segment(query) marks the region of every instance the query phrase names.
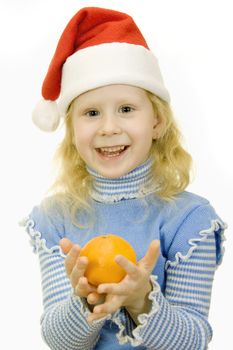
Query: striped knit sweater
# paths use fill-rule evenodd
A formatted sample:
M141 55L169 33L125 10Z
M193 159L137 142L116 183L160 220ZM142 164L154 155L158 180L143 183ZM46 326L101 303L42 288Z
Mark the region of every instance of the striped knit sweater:
M26 229L30 236L32 244L39 257L41 269L44 312L41 318L42 337L52 350L127 349L182 350L203 350L207 348L212 336L212 331L208 318L212 285L216 266L221 262L223 251L222 244L225 225L217 215L207 200L185 191L170 202L161 201L152 191L152 182L150 174L151 164L150 160L122 178L109 180L103 178L97 174L92 169L88 169L94 180L91 202L95 212L95 223L88 229L82 229L72 224L70 218L66 216L54 199L53 210L48 212L41 206L35 207L30 215L24 222ZM64 257L58 245L61 238L66 237L82 245L95 236L109 232L121 235L131 243L136 251L139 260L144 256L152 239L161 239L161 253L151 277L153 288L149 296L152 301L152 307L149 313L138 315L139 325L135 325L126 310L122 308L115 313L90 325L86 319L89 312L85 299L74 295L64 267ZM82 211L78 219L83 223L87 223L87 215Z

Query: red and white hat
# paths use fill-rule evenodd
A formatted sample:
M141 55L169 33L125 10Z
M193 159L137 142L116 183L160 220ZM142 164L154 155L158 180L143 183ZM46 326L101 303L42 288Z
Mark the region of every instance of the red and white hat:
M150 50L143 36L132 18L127 14L108 9L93 7L86 7L77 12L67 25L60 38L42 87L42 92L43 100L39 102L33 112L33 120L36 125L44 131L54 131L59 124L60 118L65 116L68 108L73 99L83 93L99 87L114 84L124 84L131 85L145 89L155 94L169 103L169 94L164 84L162 76L159 68L157 59Z

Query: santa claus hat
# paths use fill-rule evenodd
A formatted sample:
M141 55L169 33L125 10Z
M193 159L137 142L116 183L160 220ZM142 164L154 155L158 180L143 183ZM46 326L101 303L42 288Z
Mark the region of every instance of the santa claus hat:
M67 25L61 36L42 86L42 92L43 100L38 103L33 112L33 121L39 128L45 131L52 131L56 129L59 124L60 118L65 116L68 108L73 99L83 93L98 87L114 84L124 84L131 85L145 89L155 94L169 103L169 94L163 82L157 59L150 50L143 36L132 18L127 14L108 9L92 7L86 7L77 12Z

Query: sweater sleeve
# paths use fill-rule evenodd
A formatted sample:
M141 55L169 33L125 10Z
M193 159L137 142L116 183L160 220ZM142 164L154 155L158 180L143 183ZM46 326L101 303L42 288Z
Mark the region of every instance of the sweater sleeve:
M85 299L77 297L73 293L71 285L65 271L64 262L65 257L61 251L58 244L50 247L47 246L45 237L52 232L52 227L47 228L47 232L45 236L37 229L45 224L46 218L43 220L43 225L39 224L39 218L37 223L31 218L26 219L23 223L30 237L34 250L38 254L40 265L42 281L42 287L44 311L41 318L41 330L43 339L52 350L68 350L79 349L88 350L93 349L99 338L99 334L107 318L96 321L89 325L86 318L90 312L86 305ZM55 234L57 228L53 228Z
M223 231L226 226L217 218L211 221L210 226L204 230L199 231L195 238L189 240L189 249L185 255L181 254L179 251L182 238L180 236L189 226L187 221L193 220L194 213L181 226L177 233L178 239L175 237L167 252L168 256L166 267L166 286L163 294L156 280L156 276L151 276L151 280L153 285L153 289L149 296L152 303L151 311L147 314L138 315L139 325L126 329L125 324L131 323L129 315L125 312L115 316L114 321L118 324L119 328L118 339L121 344L130 342L132 346L137 346L141 345L152 350L206 350L212 337L212 330L208 320L208 315L211 295L212 285L216 268L220 261L221 242L223 241Z

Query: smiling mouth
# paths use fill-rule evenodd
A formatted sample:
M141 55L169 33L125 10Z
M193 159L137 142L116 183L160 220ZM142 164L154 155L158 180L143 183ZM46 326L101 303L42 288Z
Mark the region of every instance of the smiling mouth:
M109 157L114 157L118 156L128 149L130 147L127 145L125 146L121 145L123 146L106 147L96 148L97 152L104 156Z

